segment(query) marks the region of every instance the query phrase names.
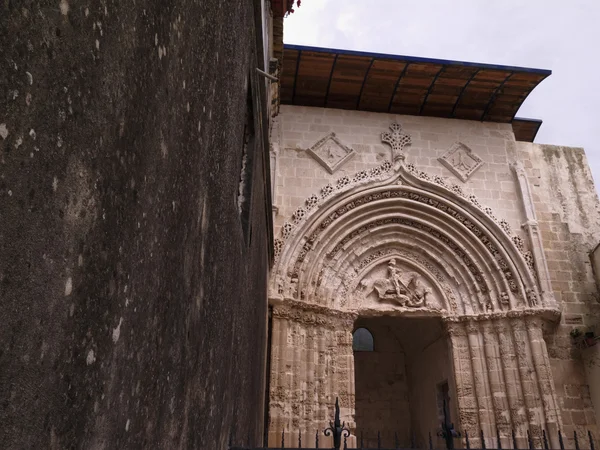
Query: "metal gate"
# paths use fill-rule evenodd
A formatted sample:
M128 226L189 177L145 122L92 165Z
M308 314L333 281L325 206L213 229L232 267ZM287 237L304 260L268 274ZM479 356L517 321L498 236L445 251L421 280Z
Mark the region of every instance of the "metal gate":
M349 447L348 440L351 434L345 423L340 421L340 413L339 402L336 397L334 420L321 432L325 436L333 438L333 447L319 445L320 432L316 432L314 441L306 444L315 446L304 447L301 438L302 433L298 432L298 442L286 442L283 431L280 446L274 447L260 447L240 446L230 443L229 450L267 450L286 449L309 450L325 449L336 450L358 450L377 449L382 450L417 449L413 438L409 446L400 445L396 436L394 447L382 447L380 433L377 434L377 446L364 446L364 441L360 432L356 437L357 447ZM466 431L462 434L454 429L452 424L448 425L443 423L440 430L435 435L444 438L447 449L460 448L471 449L471 442L472 438ZM542 430L541 436L535 436L527 429L526 441L528 445L519 447L516 432L512 430L511 435L504 437L505 443L508 436L512 444L511 449L550 449L546 431ZM594 438L590 430L585 433L574 432L570 448L577 450L595 450ZM478 440L481 444L480 449L488 448L502 450L501 438L499 430L492 438L484 436L483 430L479 432ZM558 438L561 450L565 449L565 437L559 429ZM430 431L428 446L430 450L434 450L432 435ZM486 439L495 443L494 447L486 447Z

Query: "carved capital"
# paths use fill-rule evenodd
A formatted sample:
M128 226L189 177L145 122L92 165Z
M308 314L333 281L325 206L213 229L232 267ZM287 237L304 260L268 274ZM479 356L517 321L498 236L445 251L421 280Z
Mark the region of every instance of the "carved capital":
M445 321L444 324L445 329L448 335L452 337L465 337L467 334L463 323L459 322L451 321Z
M475 321L468 321L465 323L465 327L466 329L468 334L477 334L481 331L480 330L478 323Z

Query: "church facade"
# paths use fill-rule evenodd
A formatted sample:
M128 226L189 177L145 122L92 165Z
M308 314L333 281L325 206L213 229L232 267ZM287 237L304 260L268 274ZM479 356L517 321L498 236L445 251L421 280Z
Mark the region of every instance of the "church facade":
M513 117L525 98L550 72L538 70L289 46L284 49L283 70L277 92L280 102L271 129L271 166L275 246L275 260L269 284L270 323L268 400L268 444L278 445L282 434L295 443L299 432L306 443L328 421L336 398L354 439L375 442L378 433L385 446L397 441L427 446L431 434L434 446L444 446L440 431L451 428L470 435L473 448L481 444L482 430L488 447L512 445L512 433L525 446L528 432L540 443L545 432L552 448L559 448L559 429L569 447L574 432L598 434L597 417L584 362L600 365L591 334L599 318L598 291L590 255L600 239L600 206L583 149L532 144L541 121Z

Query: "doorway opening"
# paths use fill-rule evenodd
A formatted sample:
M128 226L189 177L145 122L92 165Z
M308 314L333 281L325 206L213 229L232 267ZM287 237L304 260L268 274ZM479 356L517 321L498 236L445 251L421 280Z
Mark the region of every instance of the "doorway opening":
M360 443L361 435L365 446L377 447L379 438L382 446L392 448L396 445L406 448L412 445L422 448L429 447L429 432L435 449L448 446L443 438L437 436L445 419L449 423L456 420L454 387L448 341L439 318L414 318L381 316L377 317L360 317L356 320L353 335L353 346L355 377L355 408L356 436Z

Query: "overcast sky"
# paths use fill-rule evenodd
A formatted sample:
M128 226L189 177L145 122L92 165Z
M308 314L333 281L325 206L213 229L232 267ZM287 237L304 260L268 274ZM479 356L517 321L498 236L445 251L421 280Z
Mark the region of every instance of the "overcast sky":
M534 90L517 113L518 117L543 119L543 123L536 138L537 143L584 147L598 188L600 184L600 145L596 131L600 125L600 0L372 0L302 0L301 7L285 19L284 34L285 43L352 50L548 69L554 72Z

